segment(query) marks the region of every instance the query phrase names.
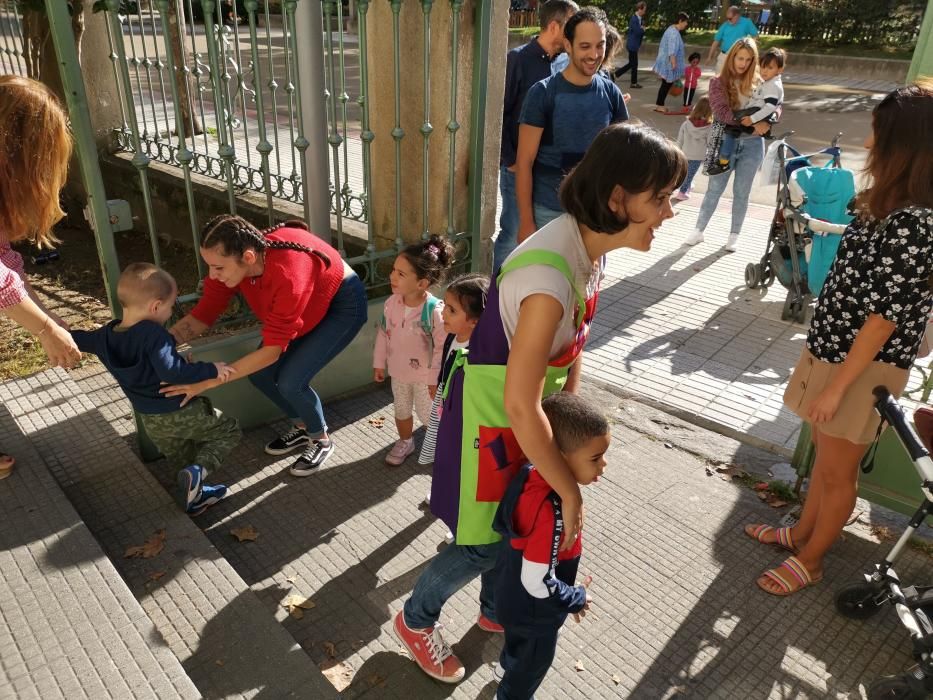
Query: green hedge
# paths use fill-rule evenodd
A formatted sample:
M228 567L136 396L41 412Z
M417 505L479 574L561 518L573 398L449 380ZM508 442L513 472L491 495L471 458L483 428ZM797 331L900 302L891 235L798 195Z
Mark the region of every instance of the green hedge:
M927 0L784 0L776 5L774 21L787 34L797 40L813 42L831 46L847 44L855 44L871 47L896 46L901 47L914 46L917 40Z

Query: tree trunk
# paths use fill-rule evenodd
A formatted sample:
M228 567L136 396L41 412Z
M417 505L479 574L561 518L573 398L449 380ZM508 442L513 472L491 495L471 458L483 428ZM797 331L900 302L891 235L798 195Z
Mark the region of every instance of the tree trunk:
M193 102L185 72L184 27L185 27L184 8L181 3L171 2L169 6L167 21L168 25L169 39L175 67L175 71L172 77L176 85L179 103L175 107L182 119L190 136L202 134L203 128L193 109Z

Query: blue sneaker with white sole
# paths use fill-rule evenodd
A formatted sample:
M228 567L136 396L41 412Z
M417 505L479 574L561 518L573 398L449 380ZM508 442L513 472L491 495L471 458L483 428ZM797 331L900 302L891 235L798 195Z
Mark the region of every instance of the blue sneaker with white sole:
M205 474L203 468L195 464L186 467L178 472L177 479L178 489L177 496L179 504L184 510L189 511L192 504L200 498Z
M191 504L187 509L187 513L193 517L199 515L209 508L222 500L227 494L228 488L224 485L203 485L200 497Z

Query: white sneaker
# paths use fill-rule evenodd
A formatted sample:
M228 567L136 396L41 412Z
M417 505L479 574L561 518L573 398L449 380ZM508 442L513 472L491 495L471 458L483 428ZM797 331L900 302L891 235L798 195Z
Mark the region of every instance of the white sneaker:
M682 202L688 200L690 197L689 193L678 191L672 197L673 200Z
M704 233L698 229L696 229L684 240L684 244L692 246L704 241Z
M737 249L738 234L734 233L730 234L724 247L727 252L735 252Z

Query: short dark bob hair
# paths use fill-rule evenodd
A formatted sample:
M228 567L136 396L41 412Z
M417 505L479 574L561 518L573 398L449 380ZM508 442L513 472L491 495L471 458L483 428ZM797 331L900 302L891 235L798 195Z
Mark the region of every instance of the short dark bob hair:
M687 174L687 160L680 149L659 130L638 122L629 121L609 125L598 134L580 162L564 179L559 192L562 207L580 223L597 232L611 234L618 233L628 226L627 218L612 211L608 203L615 187L619 186L628 194L637 194L648 191L656 194L666 187L679 185Z

